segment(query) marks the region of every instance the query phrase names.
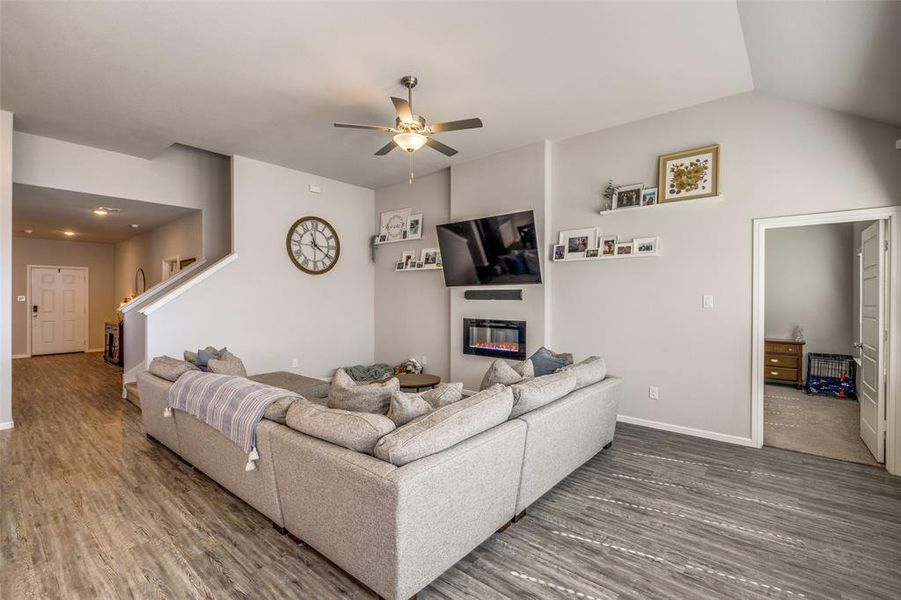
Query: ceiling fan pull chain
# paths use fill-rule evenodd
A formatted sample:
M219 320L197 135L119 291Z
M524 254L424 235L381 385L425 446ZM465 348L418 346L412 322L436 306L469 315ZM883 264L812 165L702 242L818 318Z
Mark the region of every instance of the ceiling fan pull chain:
M413 168L413 153L409 153L410 163L410 172L408 182L409 186L413 184L414 175Z

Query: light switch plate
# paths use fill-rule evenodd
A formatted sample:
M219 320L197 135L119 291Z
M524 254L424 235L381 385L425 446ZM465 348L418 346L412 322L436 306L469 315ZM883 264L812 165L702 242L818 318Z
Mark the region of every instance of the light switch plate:
M308 186L308 188L310 193L319 194L321 193L321 187L317 185L312 185L312 184Z
M714 304L714 297L711 295L704 295L702 299L702 304L703 308L713 308Z

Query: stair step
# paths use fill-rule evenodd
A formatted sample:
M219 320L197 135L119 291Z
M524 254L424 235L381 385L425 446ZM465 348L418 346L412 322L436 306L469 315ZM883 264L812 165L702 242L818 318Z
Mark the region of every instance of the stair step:
M141 407L140 398L138 390L137 382L130 382L125 384L126 395L126 399L139 408Z

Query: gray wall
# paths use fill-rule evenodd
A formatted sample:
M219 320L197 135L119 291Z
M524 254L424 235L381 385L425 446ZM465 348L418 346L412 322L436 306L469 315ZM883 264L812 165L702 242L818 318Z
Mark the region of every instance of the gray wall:
M752 223L754 218L892 205L899 203L901 171L893 142L901 136L900 128L755 93L747 93L556 143L553 158L553 229L598 225L604 234L616 234L622 239L651 235L660 236L660 258L553 265L553 346L578 354L600 354L606 357L610 371L625 377L621 415L746 438L751 434L751 349ZM722 144L721 182L724 198L721 202L690 201L646 210L599 216L599 193L608 177L622 183L656 183L657 154L713 143ZM703 294L715 295L714 309L702 309ZM648 399L648 385L659 386L660 400Z
M110 244L14 237L12 247L13 265L12 350L14 356L28 355L30 351L27 342L28 329L31 321L27 302L16 302L16 297L20 295L27 296L28 283L27 266L34 265L85 267L89 268L88 297L88 349L101 349L104 344L104 322L114 320L117 304L114 292L114 246Z
M791 339L795 325L800 325L804 330L807 352L851 354L856 322L854 272L854 224L846 223L769 230L766 234L765 311L765 336L772 338Z
M394 209L410 207L413 213L423 213L423 239L380 245L376 253L375 302L375 361L395 365L411 357L426 358L425 372L436 374L446 381L449 376L449 332L448 321L449 299L441 271L395 272L394 268L404 250L416 251L418 257L423 248L438 247L435 225L449 221L450 190L450 175L448 169L417 179L412 186L405 182L377 190L375 194L375 224L379 222L379 213Z

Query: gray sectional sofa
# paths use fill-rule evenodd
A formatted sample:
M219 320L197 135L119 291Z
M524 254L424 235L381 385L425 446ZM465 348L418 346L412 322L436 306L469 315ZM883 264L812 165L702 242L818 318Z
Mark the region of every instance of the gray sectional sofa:
M146 433L181 456L292 535L305 542L385 599L400 600L413 596L502 527L523 513L527 507L612 441L622 380L611 376L571 392L549 404L512 418L446 449L400 466L302 433L284 424L264 419L257 427L257 469L245 472L246 455L217 431L185 413L174 411L173 419L163 417L170 382L146 372L137 376ZM308 399L324 404L324 399L309 398L322 390L310 389Z

